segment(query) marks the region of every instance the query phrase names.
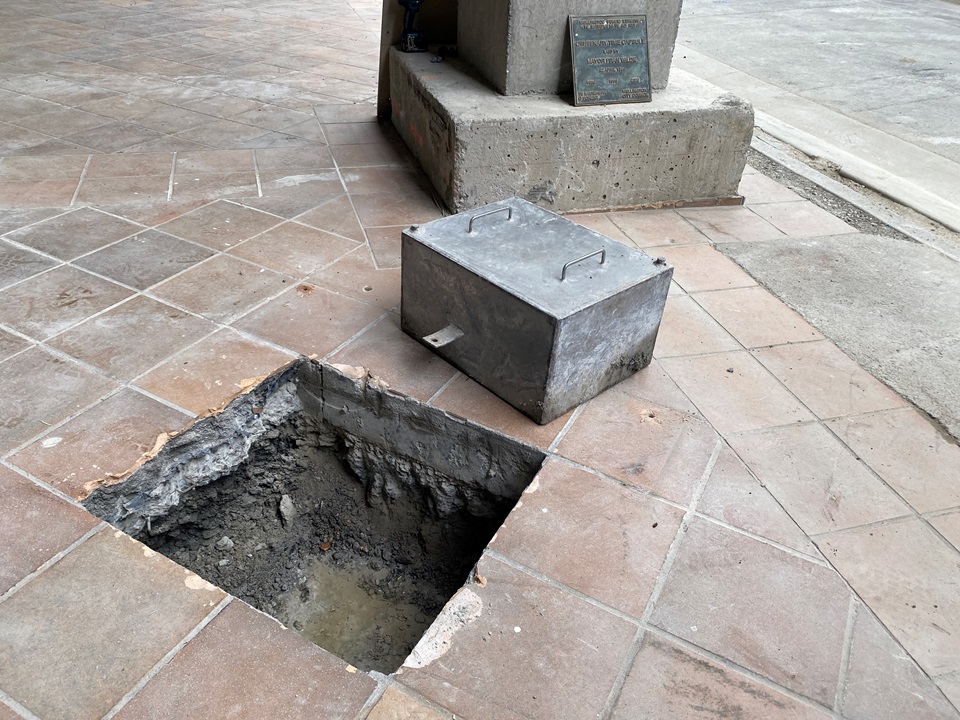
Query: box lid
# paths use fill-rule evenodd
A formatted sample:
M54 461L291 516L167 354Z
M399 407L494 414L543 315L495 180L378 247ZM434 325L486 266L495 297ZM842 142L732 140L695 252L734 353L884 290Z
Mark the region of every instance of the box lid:
M566 317L669 270L669 266L661 260L660 265L650 256L520 198L512 198L410 228L407 235L529 304L555 317Z

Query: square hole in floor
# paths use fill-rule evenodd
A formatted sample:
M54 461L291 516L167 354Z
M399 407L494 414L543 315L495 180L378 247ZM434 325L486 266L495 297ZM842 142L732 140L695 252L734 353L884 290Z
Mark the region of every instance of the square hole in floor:
M95 489L83 503L90 511L225 590L301 632L307 638L362 670L396 671L451 596L465 583L484 549L543 463L544 452L389 390L361 369L327 365L301 359L232 401L222 412L203 418L167 442L158 453L121 481Z

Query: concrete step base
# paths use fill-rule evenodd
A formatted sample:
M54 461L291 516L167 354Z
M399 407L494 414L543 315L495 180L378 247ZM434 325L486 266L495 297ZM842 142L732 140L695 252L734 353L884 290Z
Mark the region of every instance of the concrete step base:
M503 97L471 75L466 67L454 61L431 63L429 54L405 54L391 48L390 63L392 122L449 208L458 212L516 195L558 211L722 202L735 199L754 125L752 107L743 100L689 74L674 70L668 88L655 94L652 103L575 107L562 97L545 95Z

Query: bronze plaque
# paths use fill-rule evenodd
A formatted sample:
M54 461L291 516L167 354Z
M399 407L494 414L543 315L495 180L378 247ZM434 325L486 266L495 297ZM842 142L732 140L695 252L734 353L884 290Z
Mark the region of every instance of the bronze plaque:
M610 15L569 17L574 91L574 101L576 106L651 101L651 96L646 19L646 15Z

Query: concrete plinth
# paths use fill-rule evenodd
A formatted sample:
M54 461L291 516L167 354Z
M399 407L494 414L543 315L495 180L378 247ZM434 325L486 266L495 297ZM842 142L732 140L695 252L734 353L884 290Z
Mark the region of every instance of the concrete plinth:
M668 89L655 94L652 103L574 108L567 100L552 95L500 96L456 62L431 63L429 57L390 50L392 121L449 208L458 212L516 195L556 211L599 209L725 200L736 196L753 128L753 110L748 103L682 71L675 71Z
M647 15L649 61L652 90L666 88L677 34L682 0L459 0L458 23L458 49L460 56L502 94L566 93L572 88L572 76L568 26L568 16L615 15Z

